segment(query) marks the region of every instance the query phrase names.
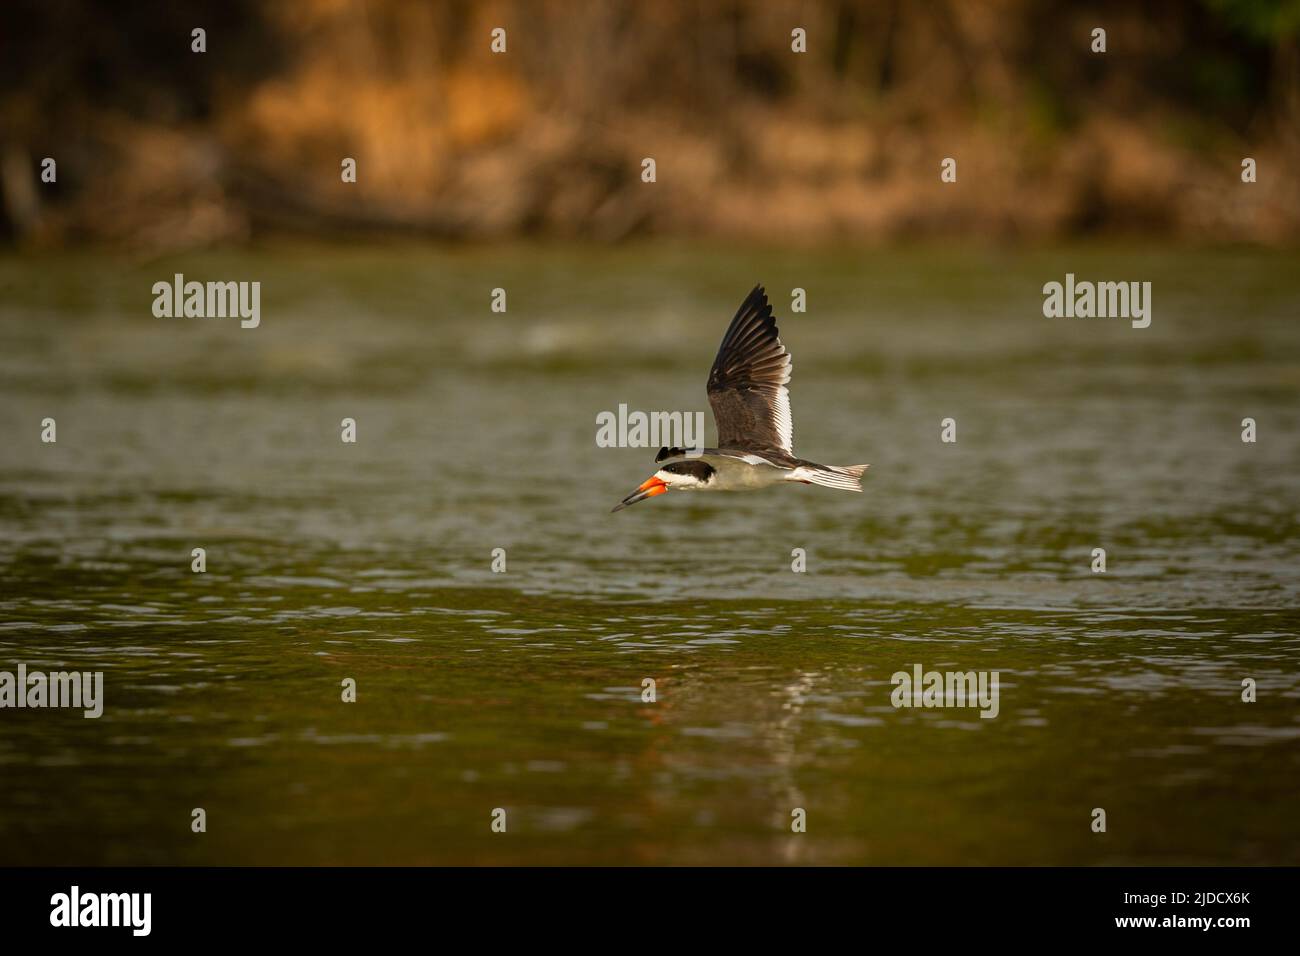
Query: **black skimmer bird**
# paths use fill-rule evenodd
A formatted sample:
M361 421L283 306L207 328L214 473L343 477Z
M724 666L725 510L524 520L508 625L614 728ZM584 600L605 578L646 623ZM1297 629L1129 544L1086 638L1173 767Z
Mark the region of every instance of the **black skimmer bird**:
M717 428L719 447L700 450L662 447L656 458L660 469L611 510L615 511L670 490L718 491L752 490L785 482L815 484L846 491L861 492L860 478L869 465L829 466L794 457L792 446L792 426L787 385L791 374L791 357L779 339L778 329L762 285L755 287L738 310L723 339L708 377L707 392Z

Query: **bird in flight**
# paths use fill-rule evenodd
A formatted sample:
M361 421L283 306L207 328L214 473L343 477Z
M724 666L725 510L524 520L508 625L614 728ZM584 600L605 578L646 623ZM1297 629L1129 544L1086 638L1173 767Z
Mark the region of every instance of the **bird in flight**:
M752 490L784 482L820 485L846 491L861 492L860 478L869 465L830 466L794 457L792 445L792 423L787 385L791 374L791 356L780 341L778 329L763 287L759 284L744 300L725 334L708 377L707 391L718 432L718 447L695 451L665 447L656 455L657 471L611 510L616 511L671 490L716 491Z

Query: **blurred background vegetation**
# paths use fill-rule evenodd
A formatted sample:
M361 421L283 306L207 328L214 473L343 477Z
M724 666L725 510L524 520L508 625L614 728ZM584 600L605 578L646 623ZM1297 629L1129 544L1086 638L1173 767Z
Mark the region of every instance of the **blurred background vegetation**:
M413 234L445 239L707 236L763 241L887 240L938 235L1031 240L1094 234L1288 243L1300 235L1300 0L1069 3L1064 0L824 0L731 2L306 0L98 3L91 0L6 0L0 44L0 238L32 249L89 243L144 250L200 247L273 234ZM958 159L958 183L940 184L940 160ZM1259 183L1242 185L1241 160L1257 160ZM56 158L58 182L41 184L38 164ZM357 159L358 182L340 182L342 158ZM490 52L490 32L507 29L508 53ZM641 183L641 159L656 159L658 182ZM207 53L191 53L192 28L207 30ZM790 52L794 27L807 30L807 54ZM1090 33L1105 27L1109 52L1093 54Z

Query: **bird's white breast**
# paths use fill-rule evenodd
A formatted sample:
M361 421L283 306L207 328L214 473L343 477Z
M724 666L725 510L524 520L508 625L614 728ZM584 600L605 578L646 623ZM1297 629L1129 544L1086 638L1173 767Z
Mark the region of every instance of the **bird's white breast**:
M705 455L701 458L715 469L715 475L701 490L733 491L758 489L789 480L791 470L775 466L756 456L746 456L739 458L721 455Z

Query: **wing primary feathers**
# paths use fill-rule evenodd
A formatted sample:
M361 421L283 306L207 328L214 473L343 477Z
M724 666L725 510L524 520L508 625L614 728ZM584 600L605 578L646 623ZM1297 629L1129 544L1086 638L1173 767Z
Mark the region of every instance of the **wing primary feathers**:
M707 388L719 435L719 447L753 450L777 450L792 456L792 426L786 385L790 379L791 359L780 340L777 326L762 284L755 287L740 306L723 338L709 376Z

